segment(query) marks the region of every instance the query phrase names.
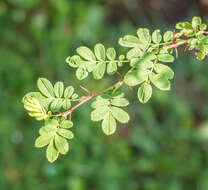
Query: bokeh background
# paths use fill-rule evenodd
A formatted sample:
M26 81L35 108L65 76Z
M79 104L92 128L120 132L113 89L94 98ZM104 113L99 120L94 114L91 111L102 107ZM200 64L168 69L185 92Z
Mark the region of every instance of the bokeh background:
M65 64L65 58L75 53L76 46L85 45L91 47L98 42L102 42L108 46L114 46L118 49L117 41L119 37L125 34L135 34L137 27L147 27L152 30L159 28L163 31L174 28L175 23L179 21L191 20L192 16L198 15L203 17L205 23L208 23L208 0L85 0L0 0L0 7L0 190L138 190L208 190L208 61L199 62L190 54L181 50L178 58L172 66L176 74L171 92L161 92L155 89L151 101L145 105L141 105L136 98L136 89L123 88L127 93L131 103L127 110L130 114L132 120L126 125L119 125L117 133L109 137L104 135L101 130L100 124L90 121L91 105L85 105L76 110L73 116L74 125L73 130L75 137L71 142L70 151L66 156L61 156L54 164L50 164L45 157L45 150L34 148L34 141L38 134L38 130L42 123L28 117L21 102L23 95L29 91L37 90L36 83L38 77L45 77L54 82L58 80L64 81L68 85L74 85L80 94L79 83L92 90L102 89L113 83L113 78L107 77L101 81L94 81L90 79L83 82L77 81L74 75L74 70Z

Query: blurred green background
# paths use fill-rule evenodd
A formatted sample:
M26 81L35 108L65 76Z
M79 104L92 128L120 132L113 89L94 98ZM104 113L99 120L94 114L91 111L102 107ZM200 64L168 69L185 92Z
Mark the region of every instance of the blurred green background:
M39 77L45 77L54 82L58 80L64 81L68 85L73 85L77 87L77 91L81 93L79 86L81 84L92 90L102 89L113 83L112 78L107 77L101 81L94 81L89 79L83 82L77 81L74 75L74 70L65 64L65 58L75 53L76 46L85 45L91 47L98 42L104 42L108 47L114 45L118 48L117 41L119 37L128 33L133 35L138 27L147 27L152 30L159 28L163 31L174 27L177 21L190 20L192 16L201 15L207 24L208 0L95 0L0 0L0 142L0 190L138 190L208 190L208 67L207 60L199 62L190 54L181 50L178 58L172 66L176 74L171 92L161 92L155 89L151 101L145 105L141 105L136 98L136 89L123 88L127 93L131 103L128 109L132 120L126 125L119 126L116 134L109 137L103 134L99 124L89 121L91 109L89 105L81 106L73 115L74 126L73 130L75 137L70 144L71 151L65 156L61 156L54 164L50 164L45 157L45 150L34 148L34 141L38 134L38 130L42 123L28 117L21 102L23 95L29 91L37 91L36 82Z

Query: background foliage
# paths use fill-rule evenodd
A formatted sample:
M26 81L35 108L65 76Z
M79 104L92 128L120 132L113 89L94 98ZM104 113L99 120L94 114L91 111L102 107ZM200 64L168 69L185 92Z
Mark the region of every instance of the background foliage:
M23 108L21 101L23 95L27 92L36 88L36 81L38 77L50 78L53 82L60 80L78 87L76 91L82 93L78 86L81 82L76 80L73 70L68 67L65 62L66 57L75 53L75 48L81 45L92 46L99 41L111 46L116 44L119 37L127 33L133 33L137 27L147 27L153 29L161 28L165 31L173 26L175 22L189 19L195 15L203 15L206 23L206 8L200 9L201 3L206 1L160 1L153 0L147 2L132 0L125 1L113 0L105 1L93 0L89 1L81 0L72 1L62 0L49 0L45 1L35 0L2 0L0 5L0 95L1 100L0 113L0 142L1 146L0 153L0 189L23 190L63 189L76 190L92 189L107 190L111 189L116 190L126 189L133 190L180 190L184 189L195 190L203 190L208 189L208 133L208 109L207 105L208 91L208 69L207 60L201 63L188 54L180 51L179 56L173 66L176 75L170 92L161 92L156 90L150 102L144 105L140 104L135 95L137 89L127 89L131 104L128 108L131 118L130 123L118 127L118 132L112 136L104 136L97 123L92 123L89 119L91 110L90 105L81 107L74 113L74 126L72 130L76 137L70 143L70 153L66 156L61 157L55 164L48 163L44 155L44 150L34 148L34 141L38 134L37 122L28 117ZM110 77L100 81L93 81L90 78L80 84L90 89L100 90L113 82ZM177 10L182 10L183 14L178 14Z

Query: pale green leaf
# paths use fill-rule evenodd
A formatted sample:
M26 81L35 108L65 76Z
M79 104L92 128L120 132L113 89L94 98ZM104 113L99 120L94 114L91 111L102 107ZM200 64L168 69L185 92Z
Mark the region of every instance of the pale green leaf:
M102 120L109 111L109 107L105 106L101 107L99 107L92 111L91 114L91 120L95 121L99 121Z
M103 61L105 60L105 48L103 44L96 44L94 48L94 51L96 56L98 60Z
M93 75L94 79L98 80L102 78L103 78L106 68L106 63L104 62L99 62L96 66L94 70L93 71Z
M128 113L123 110L123 109L116 107L112 106L110 109L110 110L112 114L115 119L122 123L128 123L129 119L129 117Z
M77 50L76 50L79 55L85 59L91 61L95 61L96 60L95 56L91 50L87 47L82 46L82 47L77 48Z
M96 108L100 107L107 106L110 104L109 100L103 98L102 99L99 95L93 103L92 101L91 107L95 109Z
M162 38L160 31L161 30L155 30L152 35L152 41L157 44L159 44L161 42Z
M74 93L72 96L72 99L77 99L79 97L78 94Z
M114 48L108 48L106 54L108 59L111 60L115 60L116 56L116 52Z
M137 30L137 34L138 36L140 41L144 44L148 46L151 42L151 36L149 32L149 29L145 28L140 28Z
M147 83L144 83L139 87L137 95L139 100L142 104L143 103L149 102L147 101L151 98L152 94L152 89L151 85Z
M40 148L45 146L48 145L53 138L53 135L49 135L51 134L47 135L42 135L38 137L35 141L35 147Z
M69 98L71 97L74 92L74 90L73 86L69 86L65 89L64 93L64 97L68 99Z
M74 136L72 132L70 130L64 129L59 128L57 131L57 133L63 137L68 139L72 139Z
M38 89L39 89L41 93L47 97L54 97L53 85L50 83L50 81L45 78L39 78L37 82Z
M63 94L64 90L64 86L63 82L56 82L54 86L54 92L57 98L61 98Z
M46 136L55 135L57 127L54 125L47 125L45 126L40 128L39 130L39 134L42 136Z
M52 139L51 141L47 148L46 152L46 156L48 160L48 161L52 163L53 162L58 158L59 154L59 153L54 146L54 142Z
M140 46L138 45L142 43L141 42L136 36L130 35L125 35L124 37L119 39L119 43L121 46L128 47L135 47Z
M66 139L65 138L58 135L55 135L55 139L54 140L56 149L57 149L59 153L64 154L66 154L67 153L69 149L69 145Z
M159 74L165 75L163 76L166 77L168 79L172 79L174 77L174 73L172 69L169 67L163 64L156 64L154 68L155 71Z
M165 33L163 37L164 41L164 42L168 42L172 40L173 40L173 32L172 31L169 31L165 32Z
M169 54L159 54L158 56L158 60L164 62L174 62L174 56L173 56Z
M129 103L129 101L125 98L114 98L113 100L112 98L111 104L115 106L122 107L124 107L128 105Z
M112 135L116 130L116 122L114 118L110 112L107 114L106 114L102 122L102 128L103 132L107 135Z
M150 75L150 79L153 84L159 89L165 91L170 90L171 84L170 86L170 81L165 77L163 75L151 73Z
M148 78L148 76L150 72L149 70L137 69L133 71L127 73L124 79L124 82L129 86L135 86L147 80Z
M66 61L71 67L76 68L80 66L78 65L80 65L82 61L80 57L81 56L75 55L71 57L68 57L66 60Z
M73 122L69 120L64 120L60 123L60 127L63 128L71 128L73 126Z
M129 60L133 58L142 57L142 56L144 53L140 48L136 47L131 49L127 52L127 59L129 59Z
M76 71L76 77L80 80L82 80L88 76L88 73L85 67L80 66Z
M65 110L68 110L71 106L71 101L69 100L64 100L63 103L63 105L62 105Z
M115 62L111 62L107 64L107 73L110 75L114 75L112 74L116 73L117 69L117 64Z
M200 25L202 22L201 18L199 17L193 17L192 21L192 25L195 30L198 30Z
M60 110L63 104L63 100L61 99L54 99L51 104L50 107L52 111L56 112Z

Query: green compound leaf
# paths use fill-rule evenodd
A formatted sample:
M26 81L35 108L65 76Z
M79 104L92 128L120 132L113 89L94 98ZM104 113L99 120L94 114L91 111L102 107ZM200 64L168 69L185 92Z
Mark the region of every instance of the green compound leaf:
M162 38L160 31L161 30L155 30L152 35L152 41L157 44L159 44L161 42Z
M76 75L77 79L81 80L85 79L88 75L88 73L85 67L80 66L76 71Z
M150 81L159 89L165 91L170 90L171 84L170 86L170 81L162 74L158 74L152 73L148 76L150 76Z
M60 127L63 128L71 128L73 126L73 122L69 120L64 120L60 123Z
M167 31L167 33L166 31L163 37L164 41L164 42L168 42L173 40L173 32L171 31Z
M103 61L105 60L105 48L103 44L96 44L94 48L94 51L96 56L98 60Z
M150 72L149 70L137 69L135 70L130 72L126 74L125 79L124 77L124 82L129 86L135 86L147 80L148 78L148 74L149 76Z
M129 119L129 117L128 113L123 110L123 109L116 107L112 106L110 109L110 110L112 114L115 119L122 123L128 123Z
M74 92L74 88L72 86L68 86L65 90L64 93L64 97L68 99L69 98L71 97Z
M77 48L77 50L76 50L79 55L83 58L89 61L96 61L95 55L94 55L92 51L87 47L82 46L82 47Z
M69 145L66 139L65 138L58 135L55 135L55 140L54 138L55 144L55 146L59 153L62 154L66 154L67 153L69 149Z
M141 103L143 103L143 104L148 102L152 95L152 89L151 85L147 83L143 83L139 88L137 94L138 98Z
M156 64L154 68L154 69L157 73L163 75L165 78L169 79L173 79L174 75L174 74L173 70L169 67L163 64Z
M52 139L51 141L47 148L46 152L46 156L48 160L48 161L52 163L53 162L58 158L59 154L59 153L55 147L54 145L54 141Z
M91 114L91 120L94 121L99 121L103 119L105 115L109 112L109 107L105 106L101 107L99 107L92 111Z
M106 68L106 63L104 62L99 62L96 66L94 70L93 71L93 75L94 79L98 80L102 78L103 78Z
M112 75L116 73L117 69L117 64L115 62L111 62L107 64L107 73L110 75Z
M174 56L171 55L166 53L167 54L159 54L158 56L158 60L162 62L174 62Z
M128 47L135 47L140 46L138 45L142 43L141 42L136 36L130 35L125 35L124 37L119 39L119 43L121 46Z
M68 139L72 139L74 136L72 132L70 130L64 129L59 128L57 131L58 134L63 137Z
M50 81L45 78L39 78L37 82L38 89L39 89L41 93L47 97L54 97L53 85L50 83Z
M115 133L116 129L116 121L110 112L108 112L105 116L102 122L102 128L103 132L107 135L113 135L111 134Z
M108 48L106 54L108 59L111 60L115 60L116 56L116 52L114 48Z
M42 135L38 137L35 142L35 147L40 148L45 146L48 145L53 138L53 136L51 135Z
M63 82L56 82L54 86L54 92L57 98L61 98L63 94L64 89L64 85Z

